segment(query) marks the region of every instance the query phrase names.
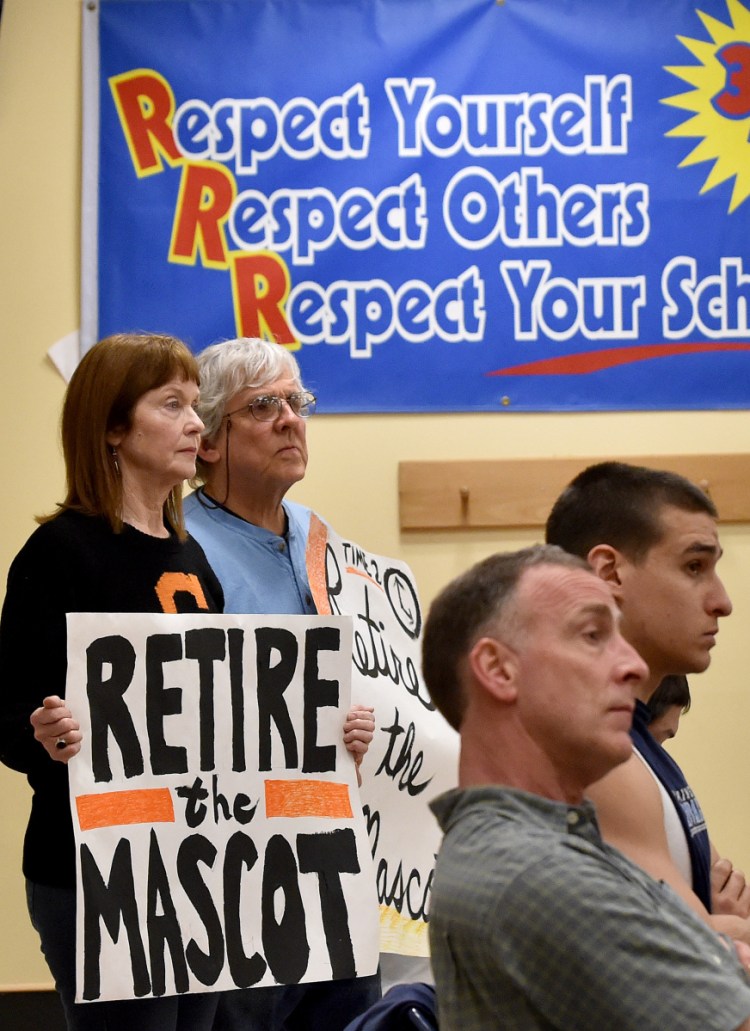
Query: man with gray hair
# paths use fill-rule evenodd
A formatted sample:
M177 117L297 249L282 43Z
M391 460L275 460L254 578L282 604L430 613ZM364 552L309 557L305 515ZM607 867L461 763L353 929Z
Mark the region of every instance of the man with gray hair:
M201 379L199 414L205 426L197 464L202 485L184 502L188 530L201 543L225 591L228 611L271 614L282 613L316 614L305 566L305 549L311 510L286 499L287 490L304 477L307 465L306 420L315 412L316 397L302 386L298 363L286 348L257 339L237 339L210 346L198 356Z
M223 587L227 613L315 615L316 609L307 576L305 557L310 510L285 498L290 487L304 477L307 463L306 420L315 410L316 396L304 389L296 360L286 348L260 339L237 339L209 346L198 357L201 379L198 412L205 425L197 463L201 486L185 500L184 509L188 532L199 541ZM380 975L272 988L251 988L222 994L213 1031L338 1031L380 998ZM353 706L344 725L344 740L358 766L373 736L374 722L371 707Z
M599 1031L616 1028L620 1031L750 1031L750 988L735 950L694 915L669 888L657 882L601 839L593 806L584 797L590 785L630 757L634 689L649 675L645 663L620 633L620 615L609 588L581 560L555 547L540 546L485 559L445 588L430 608L423 639L424 677L434 703L461 735L459 788L437 798L432 806L445 833L433 882L430 935L441 1031Z

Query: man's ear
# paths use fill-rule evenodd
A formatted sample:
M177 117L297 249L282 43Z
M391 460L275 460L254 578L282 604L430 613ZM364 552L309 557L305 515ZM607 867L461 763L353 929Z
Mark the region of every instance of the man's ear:
M586 559L593 572L601 579L615 587L620 585L620 573L622 562L622 556L618 550L608 544L599 544L592 548L587 555Z
M219 462L221 457L221 452L208 441L201 439L198 450L198 454L202 461L211 464Z
M468 655L468 665L474 680L481 688L498 701L511 702L515 700L517 692L517 681L518 667L516 655L510 648L495 638L483 637L475 643Z

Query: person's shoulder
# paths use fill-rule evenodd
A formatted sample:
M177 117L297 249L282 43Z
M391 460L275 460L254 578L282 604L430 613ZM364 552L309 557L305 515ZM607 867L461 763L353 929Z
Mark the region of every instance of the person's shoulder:
M201 519L204 513L208 513L208 507L201 501L200 490L199 488L186 496L183 500L183 512L187 524Z
M586 808L574 809L541 801L537 810L527 799L496 789L453 791L439 797L432 806L445 832L437 862L433 891L435 913L439 919L446 919L474 933L470 925L483 926L493 938L499 926L523 935L529 913L545 906L577 906L577 898L591 880L616 893L621 886L621 877L597 844L598 835L585 836L569 833L568 813L579 812L581 820L594 820Z
M502 868L504 877L511 877L538 862L556 862L567 865L566 846L569 840L567 832L567 807L517 791L494 786L486 786L464 789L454 789L440 796L430 804L444 832L443 845L441 851L445 861L458 864L459 871L465 861L477 863L477 877L493 879Z
M313 521L321 525L327 533L336 533L328 520L318 512L303 504L285 499L282 504L287 513L292 531L302 535L306 538L310 532Z
M113 535L105 522L97 517L92 517L68 510L64 510L40 524L31 534L12 562L8 574L8 590L29 590L41 582L61 587L79 575L82 571L101 564L102 540Z
M185 499L183 508L186 528L189 538L199 547L220 578L226 575L227 569L236 568L238 563L237 546L245 546L252 529L251 525L232 515L220 506L209 503L198 490Z
M175 551L189 555L210 570L213 576L213 571L203 546L199 538L193 535L189 528L187 534L183 540L175 537L171 538L172 545Z
M629 759L612 770L588 789L587 794L594 803L600 816L604 812L627 812L634 808L639 810L646 804L651 805L658 798L660 809L661 801L647 758L638 750L634 749Z
M290 517L294 519L298 524L308 526L313 515L315 515L322 522L327 524L325 519L316 513L309 507L297 502L285 499L283 505Z
M18 558L40 554L58 553L61 549L66 550L78 547L87 547L95 541L111 535L111 531L103 519L70 510L62 510L36 527L19 553Z
M205 584L209 592L214 610L223 613L225 605L225 599L222 585L199 540L188 532L186 538L178 543L183 553L185 564L198 573Z
M627 845L651 839L655 833L663 836L663 808L660 791L648 764L641 755L634 750L630 758L588 789L587 794L595 804L604 839L631 854Z
M195 489L183 497L183 509L186 514L189 510L191 512L200 504L198 496L199 489Z
M58 533L79 534L89 536L93 534L108 536L114 534L112 529L104 516L93 514L89 514L72 509L62 509L51 519L41 525L55 528Z
M222 539L228 527L238 528L242 526L244 521L228 512L225 508L209 500L200 487L183 500L183 510L186 527L189 533L202 542L213 543L216 536Z

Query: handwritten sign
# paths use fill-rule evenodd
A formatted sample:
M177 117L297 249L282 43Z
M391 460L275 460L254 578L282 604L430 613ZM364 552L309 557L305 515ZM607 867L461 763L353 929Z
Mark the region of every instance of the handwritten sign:
M378 944L375 884L353 762L342 743L342 725L350 703L351 620L342 617L77 614L68 616L68 702L82 725L84 747L68 768L77 848L77 961L79 1002L344 978L375 972Z
M428 956L427 928L432 871L440 839L439 829L427 803L436 795L457 785L458 737L432 705L421 675L422 609L413 575L407 564L373 554L343 539L313 514L308 539L308 574L319 612L353 616L352 701L375 706L376 734L363 765L361 794L375 866L381 918L381 951L409 955Z

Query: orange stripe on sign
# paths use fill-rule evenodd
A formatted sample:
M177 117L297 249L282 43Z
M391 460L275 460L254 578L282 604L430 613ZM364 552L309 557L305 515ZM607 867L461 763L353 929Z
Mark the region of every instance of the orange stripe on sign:
M346 570L347 573L359 576L367 580L376 587L382 591L385 589L374 579L370 575L363 571L347 565Z
M167 788L117 791L78 796L75 801L81 830L88 830L110 826L145 823L174 822L175 818L171 794Z
M309 583L318 615L332 615L328 597L326 579L326 560L327 526L312 512L306 545L306 565Z
M297 817L310 816L332 818L351 818L353 814L350 802L348 786L345 784L314 780L266 780L265 786L266 817Z

